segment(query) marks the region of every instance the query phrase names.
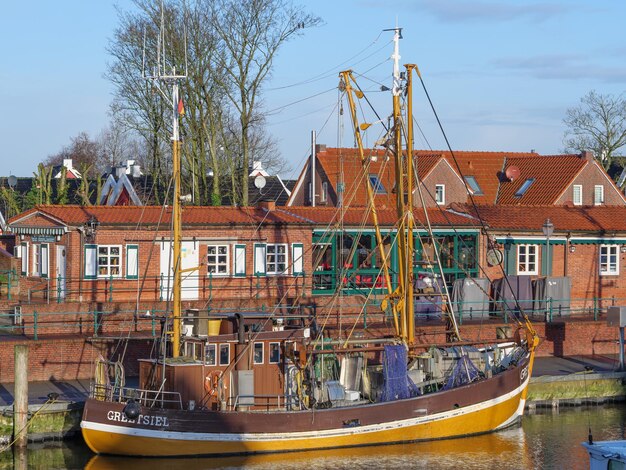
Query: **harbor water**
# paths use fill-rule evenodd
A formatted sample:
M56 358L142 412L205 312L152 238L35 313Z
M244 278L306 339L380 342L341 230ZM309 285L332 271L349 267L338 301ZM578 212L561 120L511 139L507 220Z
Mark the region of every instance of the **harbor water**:
M0 469L16 468L43 469L113 469L130 468L134 470L238 468L265 469L299 469L303 468L324 469L356 469L385 468L446 469L584 469L589 468L587 453L580 444L588 439L588 427L592 428L594 440L626 439L626 405L612 405L597 407L562 408L558 411L548 410L525 416L520 426L496 433L460 439L397 445L244 457L163 459L96 456L79 440L67 443L31 444L26 456L19 460L9 452L0 453Z

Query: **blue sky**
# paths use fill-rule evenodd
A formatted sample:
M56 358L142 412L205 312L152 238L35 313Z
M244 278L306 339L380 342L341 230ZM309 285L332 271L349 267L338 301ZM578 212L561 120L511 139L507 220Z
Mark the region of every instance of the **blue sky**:
M347 120L342 139L338 140L336 112L338 71L352 67L382 117L390 113L387 96L375 91L381 83L389 84L391 69L391 34L382 29L402 26L401 63L417 63L454 149L473 150L536 151L547 154L561 151L564 113L590 90L618 95L626 91L626 38L622 24L626 15L626 2L611 0L582 1L570 0L535 1L341 0L311 2L300 2L307 10L322 17L324 24L292 40L280 52L263 97L269 131L277 139L282 155L289 160L292 170L280 176L295 178L308 151L311 130L319 130L318 143L352 146ZM88 0L63 0L56 2L39 0L26 2L4 2L0 26L0 102L0 136L2 140L2 175L30 176L38 163L70 142L69 138L84 130L94 137L107 125L112 86L102 77L108 60L106 46L117 24L116 3L123 9L132 7L129 1ZM417 138L417 147L441 149L445 146L422 93L416 87L415 116L427 139ZM372 128L366 140L371 145L380 135Z

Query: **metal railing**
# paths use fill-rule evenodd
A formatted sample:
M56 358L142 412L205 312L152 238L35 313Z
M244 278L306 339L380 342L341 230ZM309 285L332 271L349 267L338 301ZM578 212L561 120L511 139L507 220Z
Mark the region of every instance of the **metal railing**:
M177 392L158 390L153 390L139 389L124 387L108 384L103 384L90 383L90 397L97 400L114 402L125 403L132 399L144 406L150 408L154 408L158 404L160 408L170 408L183 409L181 394Z

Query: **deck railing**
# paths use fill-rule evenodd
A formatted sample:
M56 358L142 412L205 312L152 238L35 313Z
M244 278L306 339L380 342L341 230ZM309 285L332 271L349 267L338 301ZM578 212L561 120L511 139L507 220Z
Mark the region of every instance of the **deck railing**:
M90 397L98 400L125 403L130 400L134 400L143 406L150 408L167 408L183 409L181 396L179 392L156 390L137 389L107 384L100 384L92 383L90 386Z

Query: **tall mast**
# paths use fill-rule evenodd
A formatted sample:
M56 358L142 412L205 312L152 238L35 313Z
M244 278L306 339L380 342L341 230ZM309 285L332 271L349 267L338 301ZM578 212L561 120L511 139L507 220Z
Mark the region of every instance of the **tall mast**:
M165 15L162 1L161 6L161 22L157 41L156 64L151 74L146 73L145 54L145 34L144 38L144 66L143 74L144 78L150 80L166 102L171 105L172 113L172 133L171 137L172 145L173 183L174 188L172 204L173 212L172 218L173 240L172 252L173 256L173 294L172 299L173 303L172 316L172 357L178 357L180 353L181 321L181 248L182 226L181 185L180 142L179 118L182 113L179 91L179 82L187 78L186 32L184 33L185 69L183 74L177 72L175 65L167 63L165 49ZM171 88L171 96L165 92L162 86Z

